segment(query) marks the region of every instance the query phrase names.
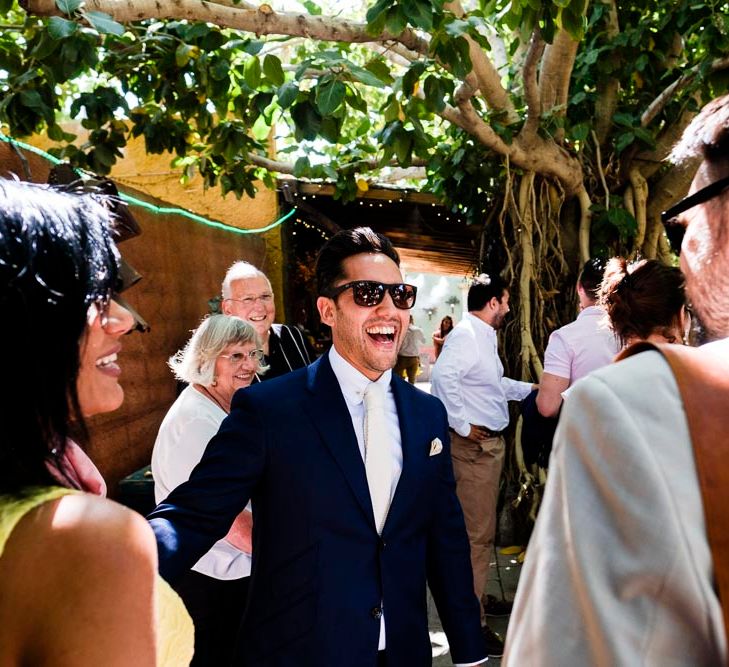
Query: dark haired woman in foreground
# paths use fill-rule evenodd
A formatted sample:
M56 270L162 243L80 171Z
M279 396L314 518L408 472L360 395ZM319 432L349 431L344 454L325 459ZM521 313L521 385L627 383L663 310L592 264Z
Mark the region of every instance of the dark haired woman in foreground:
M142 517L95 494L103 492L103 482L81 448L70 440L70 433L85 440L85 418L118 408L123 400L117 356L122 347L120 339L134 324L130 313L110 298L116 285L119 256L111 237L109 212L91 197L66 194L43 187L0 179L0 309L7 319L0 331L5 377L9 379L0 404L0 537L0 665L117 666L188 665L192 652L192 625L177 595L156 575L157 563L154 536Z

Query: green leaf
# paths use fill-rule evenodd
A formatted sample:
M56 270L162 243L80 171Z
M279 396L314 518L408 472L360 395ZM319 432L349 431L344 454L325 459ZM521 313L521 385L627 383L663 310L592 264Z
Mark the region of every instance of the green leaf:
M67 15L71 15L78 10L82 3L82 0L56 0L56 7L63 13Z
M346 92L346 88L345 84L338 80L332 80L326 83L316 86L316 101L318 109L322 116L326 116L330 114L338 108L344 100Z
M613 115L613 122L623 127L632 128L634 124L634 118L630 114L623 112L618 112Z
M285 78L280 59L276 56L272 54L267 54L264 59L263 66L263 72L269 81L275 86L280 86L284 83Z
M13 0L0 0L0 14L4 14L9 12L12 7L14 3Z
M395 6L390 8L387 12L385 26L390 33L395 36L400 35L407 26L408 18L404 11L401 10L399 6Z
M124 26L113 19L110 15L103 12L95 11L88 11L83 12L83 16L94 29L101 34L111 34L119 36L125 32Z
M429 32L433 26L433 14L432 5L426 0L402 0L402 9L408 17L410 24Z
M366 85L381 88L384 86L383 81L377 76L367 69L354 65L350 65L349 69L353 79Z
M246 61L244 67L244 78L246 83L251 89L255 89L259 86L261 79L261 65L259 60L257 57L253 56Z
M178 46L175 52L175 60L176 64L179 68L183 68L191 59L194 47L188 44L183 43Z
M424 82L424 90L426 106L428 109L440 113L445 107L445 102L444 98L445 92L440 80L436 75L429 75Z
M635 141L635 136L633 132L626 132L619 135L616 140L615 144L616 152L619 154Z
M25 90L20 92L19 98L23 105L32 109L41 110L46 106L37 90Z
M583 122L575 125L571 128L570 132L571 136L574 141L584 142L587 138L589 134L591 128L591 124L587 122Z
M310 169L310 164L308 158L304 156L297 159L294 165L293 174L295 177L300 178L307 175Z
M295 104L291 109L291 116L294 121L300 137L307 140L311 140L315 139L319 132L321 127L322 118L318 110L308 101Z
M294 82L286 82L277 90L278 101L280 106L285 109L291 106L296 99L299 93L298 85Z
M322 10L321 7L311 0L305 0L302 4L307 10L309 14L318 16L322 14Z
M469 24L467 21L455 19L446 24L445 29L446 33L452 37L458 37L468 33Z
M354 88L348 88L347 93L345 100L352 108L363 113L367 113L368 108L366 100L358 94Z
M66 38L74 34L78 28L78 24L74 22L57 16L54 16L49 19L48 26L48 34L55 40Z
M412 136L406 132L400 132L396 138L394 146L396 155L400 164L405 167L409 166L412 147Z
M322 119L320 133L322 137L331 143L336 143L339 141L341 130L341 120L333 116L327 116Z
M378 0L378 2L369 9L366 14L366 19L368 24L372 23L382 16L383 27L384 26L385 16L385 12L392 5L392 0Z
M584 33L584 17L580 14L575 14L570 7L567 7L560 12L560 21L563 28L571 37L577 41L581 41Z
M365 69L373 74L381 81L386 84L391 84L394 80L391 74L389 66L382 59L372 59L365 64Z

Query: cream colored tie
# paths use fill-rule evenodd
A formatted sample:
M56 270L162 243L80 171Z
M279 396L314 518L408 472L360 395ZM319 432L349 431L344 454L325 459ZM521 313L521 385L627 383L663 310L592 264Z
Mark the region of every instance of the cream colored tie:
M385 413L385 388L376 383L370 383L364 393L365 415L365 427L364 431L365 449L365 463L366 473L374 514L375 523L378 533L381 534L389 509L392 480L392 469L391 438L388 431Z

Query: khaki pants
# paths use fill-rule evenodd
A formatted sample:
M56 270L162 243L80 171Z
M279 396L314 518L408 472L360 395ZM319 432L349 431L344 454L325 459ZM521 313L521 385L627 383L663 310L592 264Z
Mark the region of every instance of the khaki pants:
M417 375L419 370L419 357L413 356L398 356L395 368L395 373L408 380L411 384L415 384Z
M488 438L476 443L451 431L451 452L458 497L462 507L469 539L475 592L479 600L485 591L496 528L496 509L499 491L499 485L505 454L505 442L503 437Z

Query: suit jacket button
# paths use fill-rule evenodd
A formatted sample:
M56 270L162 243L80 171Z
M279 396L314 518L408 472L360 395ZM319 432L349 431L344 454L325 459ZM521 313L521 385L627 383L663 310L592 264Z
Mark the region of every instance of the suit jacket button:
M371 616L376 620L380 620L382 616L383 613L381 607L376 607L371 610Z

